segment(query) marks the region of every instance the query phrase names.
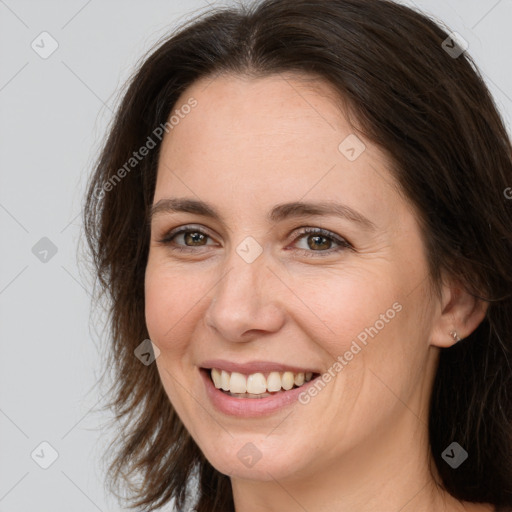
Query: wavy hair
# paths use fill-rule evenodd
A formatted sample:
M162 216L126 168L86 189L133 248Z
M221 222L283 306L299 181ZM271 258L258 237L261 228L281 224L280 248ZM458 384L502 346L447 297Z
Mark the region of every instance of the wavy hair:
M148 212L153 200L160 144L153 131L167 122L181 93L197 80L221 73L264 77L290 71L330 83L353 113L366 137L386 151L393 165L392 172L403 193L417 209L433 284L440 285L442 270L463 284L470 294L489 303L486 316L474 332L451 348L442 349L432 392L429 416L430 449L441 480L440 485L456 499L512 506L512 168L512 147L507 131L479 70L467 52L457 55L448 49L459 48L440 23L424 14L388 0L264 0L245 6L212 9L182 25L144 57L125 89L89 183L84 210L84 227L101 295L108 299L109 355L106 365L114 374L107 407L114 411L120 434L111 446L108 479L111 490L128 487L130 507L152 511L171 501L182 511L189 491L196 491L198 512L234 511L230 480L207 461L176 414L164 390L155 365L145 366L134 355L134 349L148 336L144 311L144 280L149 244ZM441 459L442 451L455 439L470 452L470 458L454 470ZM156 146L132 166L126 166L135 151L147 144L150 136ZM191 481L197 481L197 489L191 489Z

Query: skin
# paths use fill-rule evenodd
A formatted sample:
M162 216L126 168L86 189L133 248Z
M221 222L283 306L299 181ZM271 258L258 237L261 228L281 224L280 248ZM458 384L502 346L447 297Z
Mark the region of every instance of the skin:
M193 96L198 106L165 136L161 148L154 202L171 197L199 199L212 204L224 216L224 223L197 214L160 212L153 217L145 284L147 325L151 339L161 352L156 362L163 386L180 418L208 460L217 470L231 477L237 512L346 510L351 512L492 510L491 506L459 502L439 490L429 469L428 402L440 348L455 343L449 333L454 328L461 338L467 337L482 320L486 310L447 278L439 297L432 292L423 242L414 209L397 190L387 155L358 132L367 149L352 162L337 147L348 135L357 133L337 105L334 91L322 81L306 82L295 74L258 78L224 75L195 82L177 102L177 108ZM403 307L308 404L296 403L272 414L256 418L236 418L217 411L208 398L198 369L203 360L219 358L240 362L264 360L326 370L349 349L353 340L397 302ZM272 225L265 216L278 203L297 201L338 201L360 212L376 225L372 232L347 219L331 216L288 218ZM338 246L334 240L316 249L314 235L300 235L300 227L323 228L350 242L354 248L333 252ZM198 244L180 235L166 245L160 241L171 229L189 225L202 228L210 236ZM253 262L248 264L235 250L248 235L258 242L264 252ZM249 441L258 448L262 458L250 468L241 463L236 453ZM171 249L188 243L189 253Z

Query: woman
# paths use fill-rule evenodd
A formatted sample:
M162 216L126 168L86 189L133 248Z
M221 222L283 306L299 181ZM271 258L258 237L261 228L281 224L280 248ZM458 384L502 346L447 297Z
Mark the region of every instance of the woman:
M499 114L462 41L419 13L387 0L266 0L250 8L221 9L190 22L150 54L130 82L89 186L84 224L100 283L111 299L112 364L116 374L112 403L123 428L110 469L112 485L123 480L131 485L130 506L153 510L172 501L179 510L187 510L190 494L198 511L478 511L507 510L512 504L511 374L512 322L512 204L507 193L512 182L512 146Z

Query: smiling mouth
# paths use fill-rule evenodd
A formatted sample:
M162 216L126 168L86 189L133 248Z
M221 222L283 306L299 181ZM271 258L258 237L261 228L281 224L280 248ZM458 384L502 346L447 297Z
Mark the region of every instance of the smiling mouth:
M309 372L293 372L289 371L279 372L275 371L266 373L259 372L247 375L236 372L230 372L214 368L202 370L207 372L214 386L219 390L230 396L238 398L263 398L271 396L301 387L320 375L320 374Z

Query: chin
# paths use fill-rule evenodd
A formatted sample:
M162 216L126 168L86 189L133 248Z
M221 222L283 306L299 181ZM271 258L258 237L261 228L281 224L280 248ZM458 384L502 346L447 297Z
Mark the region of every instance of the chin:
M202 444L198 445L210 463L217 471L230 477L243 479L263 481L284 480L299 476L307 471L307 466L304 455L306 447L293 449L284 445L281 439L267 439L263 436L255 436L251 434L241 435L232 438L225 434L229 441L219 446L219 438L215 441L208 441L208 449Z

